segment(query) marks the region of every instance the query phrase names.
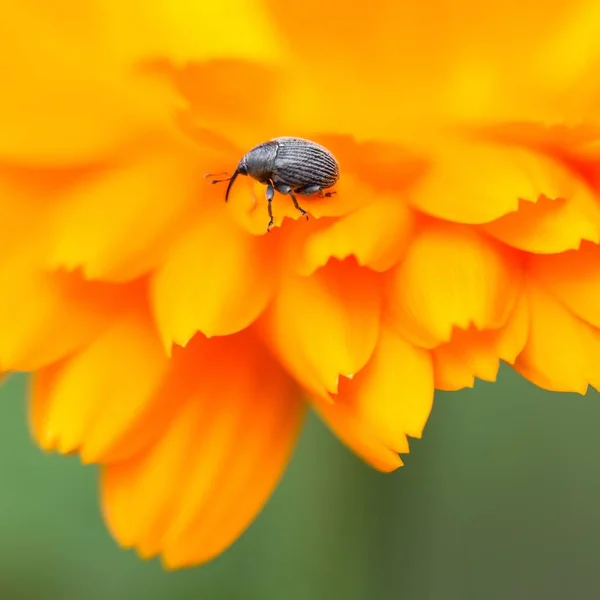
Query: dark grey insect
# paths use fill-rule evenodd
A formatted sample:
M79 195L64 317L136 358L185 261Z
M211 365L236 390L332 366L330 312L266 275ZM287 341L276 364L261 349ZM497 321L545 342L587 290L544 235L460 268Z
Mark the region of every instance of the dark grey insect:
M307 196L317 194L322 197L330 197L334 192L324 192L336 184L339 178L339 167L337 161L331 152L317 143L297 137L278 137L254 147L243 156L231 177L210 181L214 183L229 181L225 196L225 202L237 175L247 175L266 185L266 196L268 204L269 223L266 230L269 231L273 225L272 201L275 191L290 196L296 209L308 219L306 211L299 205L295 194Z

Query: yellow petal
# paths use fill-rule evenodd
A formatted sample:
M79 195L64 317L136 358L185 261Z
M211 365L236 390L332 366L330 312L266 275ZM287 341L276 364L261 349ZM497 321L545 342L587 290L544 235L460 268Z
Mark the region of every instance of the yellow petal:
M529 314L527 300L527 295L521 290L512 312L505 325L499 330L491 332L493 343L501 359L509 364L513 364L525 346L529 332Z
M600 385L600 332L571 313L554 297L533 281L529 281L526 289L529 312L529 335L524 349L517 359L515 365L516 370L536 385L545 389L585 394L590 383L596 390Z
M197 385L174 419L166 424L163 435L153 446L130 461L107 467L102 477L102 501L108 525L122 545L136 547L143 556L161 554L168 567L179 567L207 561L221 552L239 536L263 506L275 485L287 461L296 437L302 409L297 393L287 377L249 335L245 334L205 341L204 362L197 364Z
M335 434L348 448L373 467L383 472L390 472L402 466L403 463L396 451L392 450L360 421L349 407L342 404L327 404L315 398L315 406L318 413ZM404 452L408 452L408 441L404 447L400 447L401 439L395 439L395 446Z
M529 272L550 292L575 314L595 327L600 327L600 247L589 243L583 243L580 249L548 256L533 255L529 257Z
M436 389L454 391L473 386L476 378L487 381L495 381L499 367L500 359L513 364L526 343L528 333L529 317L525 294L521 293L507 322L501 329L494 330L478 331L473 328L466 330L454 330L450 341L435 348L432 352Z
M407 189L426 173L429 167L429 163L426 154L420 145L403 145L389 141L385 138L379 139L358 140L354 136L328 133L315 133L311 138L328 148L335 156L340 166L340 170L344 177L340 179L341 185L346 180L349 173L359 182L367 185L372 189L387 196L394 195L403 190ZM359 188L359 193L364 193Z
M235 145L237 154L231 158L230 164L222 168L230 172L234 169L242 155L256 144L279 135L273 116L276 112L280 101L278 92L281 88L278 70L263 62L253 62L250 57L241 54L239 58L219 58L217 54L202 62L188 62L178 66L171 63L162 66L160 71L174 86L185 99L189 109L189 116L197 127L217 132L226 137L231 138ZM221 167L213 165L208 171L220 173ZM244 93L244 100L240 101L240 93Z
M128 289L120 292L113 287L102 284L84 283L79 276L61 273L51 274L42 271L18 255L9 262L0 263L0 332L0 368L7 370L29 371L38 369L65 356L91 340L109 323L114 311L122 300L127 300Z
M511 146L453 142L444 143L433 158L433 168L409 194L410 202L417 209L427 214L446 220L471 224L488 222L517 210L520 200L535 204L542 193L549 197L563 197L572 186L572 177L551 160L527 150Z
M600 209L594 196L583 182L577 182L577 187L570 195L552 200L543 197L535 204L521 202L517 210L481 227L485 232L506 244L518 249L534 253L557 253L578 248L583 240L587 240L596 243L600 242Z
M359 185L351 173L346 173L335 188L336 194L330 197L310 196L297 198L300 205L308 214L308 222L294 206L290 196L276 193L272 202L272 210L274 218L274 226L269 235L275 237L281 230L287 236L295 230L313 226L316 219L346 215L373 200L372 190ZM233 219L243 228L254 235L266 236L269 220L266 193L266 186L248 178L240 178L231 191L228 208Z
M358 210L347 215L314 232L305 242L299 258L298 270L301 275L308 275L326 264L331 257L341 260L353 256L361 266L366 266L376 271L385 271L398 262L405 250L414 225L414 214L405 204L402 198L390 196L379 196L375 201Z
M301 127L316 127L332 131L353 131L360 138L400 138L408 132L416 138L431 121L460 118L519 120L561 115L561 107L539 90L545 78L538 76L538 53L564 26L566 16L573 12L573 2L555 0L551 4L538 0L525 4L513 0L497 5L480 5L470 0L462 0L446 5L430 0L416 4L384 0L368 5L351 5L341 0L312 0L295 5L275 0L264 0L278 27L284 33L296 59L287 84L290 89L296 81L304 82L285 101L286 121ZM336 65L352 65L341 70Z
M541 81L555 97L555 101L563 103L563 110L565 115L577 115L576 121L593 120L597 114L598 98L600 90L595 75L600 65L600 49L597 42L600 29L600 8L594 0L581 0L573 4L558 34L544 40L534 58L536 62L535 67Z
M172 149L170 154L152 152L121 164L116 164L71 186L56 201L56 211L48 224L52 236L48 264L50 268L64 267L68 269L82 268L87 278L119 281L137 278L156 263L157 246L166 239L183 221L186 212L197 199L198 183L194 174L191 158Z
M87 4L88 12L70 2L56 15L51 7L41 7L38 2L27 1L5 6L0 31L2 50L0 65L4 91L0 99L0 128L3 132L0 142L0 155L15 161L33 161L54 164L85 163L91 159L129 144L150 128L155 131L166 124L168 91L148 79L134 76L130 69L131 65L115 59L109 29L103 29L101 15ZM65 15L77 14L74 25Z
M141 37L146 42L148 54L152 56L163 55L178 62L197 60L211 60L217 58L240 58L250 61L276 63L285 58L285 47L280 33L256 0L227 0L226 5L214 5L204 2L190 2L186 0L137 0L131 5L133 27L129 28L130 33ZM111 0L115 10L122 10L123 3ZM141 23L133 21L135 16L145 19Z
M366 364L375 347L379 330L380 304L380 293L377 279L374 274L349 260L343 262L333 261L309 277L300 277L290 272L284 273L276 296L263 322L265 334L280 360L294 377L308 389L320 395L337 392L339 375L353 375Z
M168 362L159 340L150 323L140 315L131 314L119 319L89 346L72 357L39 373L39 387L34 393L32 416L35 437L41 447L50 450L55 449L62 453L80 452L85 462L103 461L127 435L131 429L145 414L167 372Z
M352 410L359 421L389 448L397 452L404 451L406 447L406 435L420 438L433 404L433 372L431 358L429 352L413 346L392 330L384 327L381 331L375 352L366 366L350 380L343 378L336 401Z
M391 273L387 305L394 325L409 341L427 348L433 348L441 343L449 341L454 327L465 329L472 325L480 330L498 328L505 323L514 305L520 284L521 272L517 259L512 254L490 240L463 226L444 224L432 224L423 228L409 247L403 261Z
M432 356L434 372L434 384L436 389L446 391L457 391L466 388L472 388L474 385L475 377L467 361L466 361L453 350L452 341L432 350Z
M272 294L276 269L277 248L272 239L265 239L252 235L240 229L229 216L224 203L220 202L212 209L202 211L169 250L164 263L153 276L152 289L152 298L154 310L162 338L166 344L176 343L183 346L198 330L207 336L232 334L243 329L252 323L264 309Z

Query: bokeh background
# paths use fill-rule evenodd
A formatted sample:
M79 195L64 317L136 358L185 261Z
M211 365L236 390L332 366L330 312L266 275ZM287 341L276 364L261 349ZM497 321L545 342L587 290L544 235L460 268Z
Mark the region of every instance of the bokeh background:
M165 572L158 561L143 562L132 552L119 549L106 531L98 509L95 468L81 466L77 459L44 454L31 442L27 425L26 377L16 375L0 386L0 600L87 600L239 600L386 600L400 598L415 600L533 600L600 599L600 399L597 392L582 396L542 392L504 367L496 384L477 383L475 389L456 393L439 393L423 439L413 442L405 467L388 476L371 470L341 445L315 417L311 416L289 468L274 496L248 532L227 552L209 565L177 572Z

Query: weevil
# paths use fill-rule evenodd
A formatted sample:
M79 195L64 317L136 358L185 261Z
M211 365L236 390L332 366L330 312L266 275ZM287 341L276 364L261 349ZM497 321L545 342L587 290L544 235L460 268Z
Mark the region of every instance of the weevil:
M242 157L232 175L224 179L213 179L212 184L229 181L225 194L225 201L227 202L231 188L238 175L249 176L261 183L266 184L266 195L269 219L267 231L274 225L272 202L275 191L290 196L296 209L308 219L307 213L299 204L295 194L307 196L317 194L322 197L329 197L335 193L331 191L325 192L336 184L340 175L338 161L328 149L312 141L296 137L277 137L252 148Z

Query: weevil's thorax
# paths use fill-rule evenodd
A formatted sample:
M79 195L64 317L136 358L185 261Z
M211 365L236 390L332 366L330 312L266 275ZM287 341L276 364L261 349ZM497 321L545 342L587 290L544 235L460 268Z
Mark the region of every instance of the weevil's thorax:
M267 183L272 179L273 173L273 169L278 147L276 143L271 141L258 145L246 153L238 167L243 166L245 173L262 183Z

